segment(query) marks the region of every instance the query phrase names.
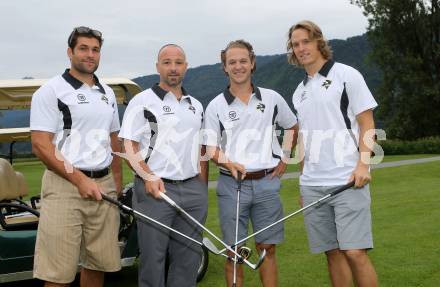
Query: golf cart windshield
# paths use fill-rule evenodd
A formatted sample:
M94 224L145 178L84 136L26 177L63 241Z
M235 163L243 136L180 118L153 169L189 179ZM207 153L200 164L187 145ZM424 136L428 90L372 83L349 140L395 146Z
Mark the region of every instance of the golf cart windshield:
M0 80L0 110L23 109L29 108L30 106L33 93L48 80L41 79L26 79L24 80ZM139 86L131 80L123 78L106 78L99 80L102 82L110 86L115 93L118 104L125 104L135 95L141 91Z

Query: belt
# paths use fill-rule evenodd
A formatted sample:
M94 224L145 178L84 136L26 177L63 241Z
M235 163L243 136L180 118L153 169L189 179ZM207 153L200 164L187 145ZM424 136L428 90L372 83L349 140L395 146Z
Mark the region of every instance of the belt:
M91 178L101 178L109 174L109 169L108 167L100 170L79 170L83 173L88 177Z
M183 183L192 179L196 177L198 175L185 179L181 180L176 180L164 178L162 178L162 181L166 183L174 184L178 184Z
M270 168L272 169L265 169L257 171L251 172L246 172L246 176L245 176L244 180L255 180L260 179L273 172L274 170L274 168ZM232 176L232 174L228 171L227 171L220 169L220 174L233 177Z
M188 181L192 179L193 179L199 175L195 175L197 176L190 177L186 179L180 180L169 179L165 178L161 178L163 182L173 184L180 184ZM140 179L143 179L137 174L134 175Z

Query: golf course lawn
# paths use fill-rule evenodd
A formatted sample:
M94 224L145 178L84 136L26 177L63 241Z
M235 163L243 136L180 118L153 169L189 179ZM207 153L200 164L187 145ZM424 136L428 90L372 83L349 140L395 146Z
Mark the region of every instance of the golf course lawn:
M381 286L439 286L440 276L440 161L427 163L372 170L373 181L371 187L373 226L375 249L369 253L376 268ZM309 254L302 214L288 220L285 225L285 242L277 248L279 275L279 287L299 286L330 286L327 273L324 255L313 255ZM224 258L210 254L208 271L198 286L225 286L223 271ZM283 180L281 193L285 214L298 210L298 179ZM17 163L14 167L25 174L33 194L38 193L43 167L38 163ZM137 286L137 270L135 266L107 277L106 286ZM209 190L209 214L206 226L220 235L215 190ZM245 286L260 286L258 272L245 267ZM387 156L386 161L420 158L424 156L416 155L412 156ZM126 170L125 183L130 180L129 174ZM254 254L249 260L255 261L256 257ZM248 247L254 244L250 241Z
M26 179L29 190L30 196L36 195L40 193L41 181L42 176L44 171L44 167L42 163L37 160L27 161L20 159L15 161L13 165L15 170L23 173ZM432 157L437 155L431 154L418 154L414 155L398 155L388 156L384 157L383 162L406 160L411 159ZM211 161L209 163L209 180L212 181L217 179L218 175L218 169L216 165ZM133 179L133 176L130 170L125 163L123 167L124 184L130 183ZM300 170L297 164L289 164L287 167L286 173L291 172L296 172Z

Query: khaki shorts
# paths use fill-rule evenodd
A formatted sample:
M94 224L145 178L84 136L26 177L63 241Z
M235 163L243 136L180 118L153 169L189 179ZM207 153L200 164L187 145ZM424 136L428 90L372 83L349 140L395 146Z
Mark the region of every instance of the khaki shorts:
M36 242L34 264L34 277L46 281L57 283L69 283L73 281L78 269L78 264L87 269L108 272L120 271L120 251L118 245L119 213L117 207L103 201L97 202L91 199L82 199L76 187L66 180L51 171L46 170L42 180L42 193L40 219ZM95 180L103 187L105 193L116 199L116 191L112 173L104 177Z

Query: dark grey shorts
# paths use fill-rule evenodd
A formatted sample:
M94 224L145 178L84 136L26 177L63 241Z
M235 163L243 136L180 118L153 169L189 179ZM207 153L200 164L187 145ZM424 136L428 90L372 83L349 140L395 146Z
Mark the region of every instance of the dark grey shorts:
M283 210L280 198L279 192L281 185L281 180L277 177L269 180L269 175L261 179L255 180L244 180L241 187L240 198L239 224L238 241L248 235L248 229L249 219L251 220L254 232L263 228L283 217ZM235 179L229 176L220 175L218 180L217 193L220 222L224 240L226 243L231 245L235 243L236 202L237 198L237 183ZM284 224L280 223L256 236L255 241L258 243L273 244L277 244L282 242L284 238Z
M368 184L362 188L358 189L349 189L337 195L333 198L305 211L304 213L305 223L308 235L310 249L312 253L319 253L335 249L345 250L356 249L369 249L373 248L370 205L371 201ZM322 187L324 186L300 186L301 194L305 206L315 201L336 189L340 186Z

